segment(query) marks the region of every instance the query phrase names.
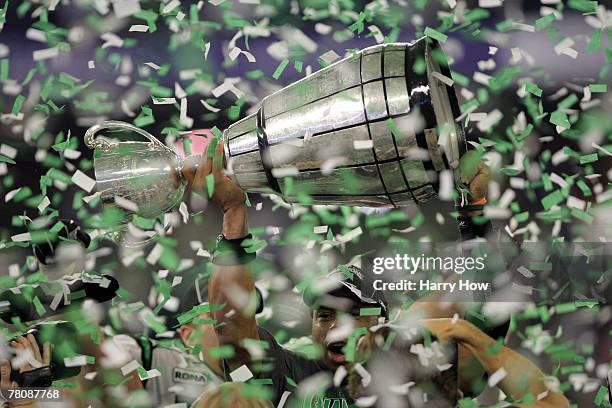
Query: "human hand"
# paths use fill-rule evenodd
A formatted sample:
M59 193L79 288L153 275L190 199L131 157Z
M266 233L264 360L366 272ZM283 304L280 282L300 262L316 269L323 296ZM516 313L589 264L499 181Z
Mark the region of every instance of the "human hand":
M224 212L237 207L244 205L246 198L246 193L232 181L228 176L224 174L223 161L224 153L221 139L216 145L213 157L209 158L205 153L201 156L191 156L184 161L183 168L183 174L187 179L192 189L203 196L208 196L207 176L212 175L214 182L213 196L209 198L214 204Z
M489 167L484 162L479 152L472 150L461 157L458 169L460 181L469 188L470 195L469 204L481 204L488 191L488 185L491 179L491 172Z
M43 345L43 353L41 354L39 346L33 334L29 333L26 337L20 336L16 340L11 342L11 346L19 353L28 353L27 360L23 362L19 368L19 372L22 373L34 370L45 366L49 366L51 358L50 343L46 341Z
M50 343L46 342L43 346L43 352L41 356L39 347L33 335L29 334L25 337L18 337L15 341L11 342L11 347L19 353L27 353L26 357L19 369L19 373L27 373L42 367L49 366L51 357ZM17 389L21 386L15 381L11 381L11 374L12 368L10 362L7 360L0 362L0 388L4 390ZM33 400L27 399L21 399L8 402L7 407L33 408L39 406Z
M424 326L436 336L441 341L455 340L459 343L480 351L484 351L490 346L495 343L495 341L471 323L462 319L455 320L451 318L438 318L434 319L425 319L419 320L419 323Z

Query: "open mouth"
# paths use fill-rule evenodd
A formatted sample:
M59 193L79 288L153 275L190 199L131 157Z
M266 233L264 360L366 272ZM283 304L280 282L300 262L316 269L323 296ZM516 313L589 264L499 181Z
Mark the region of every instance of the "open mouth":
M345 362L345 355L342 349L343 349L347 342L337 341L339 342L334 342L327 345L327 355L330 360L336 363L340 364Z

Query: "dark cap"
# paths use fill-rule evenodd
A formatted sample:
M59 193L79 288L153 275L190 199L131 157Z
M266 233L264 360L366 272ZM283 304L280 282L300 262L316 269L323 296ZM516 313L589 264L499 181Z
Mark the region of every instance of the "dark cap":
M315 309L322 306L334 309L342 309L343 300L348 299L365 306L380 307L382 316L388 317L388 306L383 292L374 290L372 276L367 276L361 269L353 265L340 265L324 277L313 282L304 290L303 297L304 302L310 307Z

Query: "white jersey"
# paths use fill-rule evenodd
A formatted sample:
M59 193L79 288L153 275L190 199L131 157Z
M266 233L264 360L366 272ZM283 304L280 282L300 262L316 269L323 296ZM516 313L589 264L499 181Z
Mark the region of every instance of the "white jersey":
M223 379L216 374L203 362L196 357L177 348L158 346L152 346L150 365L149 369L156 369L160 371L161 375L146 380L145 387L156 407L163 407L168 405L184 403L183 407L189 407L208 389L222 383ZM131 357L143 365L142 356L142 348L134 338L126 335L118 335L113 337L113 341L122 349L129 353ZM173 407L179 407L182 405L173 405Z

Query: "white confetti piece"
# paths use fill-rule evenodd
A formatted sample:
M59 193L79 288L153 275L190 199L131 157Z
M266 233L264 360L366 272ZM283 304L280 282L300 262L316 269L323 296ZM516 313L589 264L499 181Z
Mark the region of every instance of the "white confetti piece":
M457 3L457 1L455 0L446 0L448 5L451 9L454 9Z
M453 199L454 183L454 179L453 174L451 170L443 170L440 174L439 196L441 200L445 201L449 201Z
M152 97L153 103L156 105L161 105L172 104L176 103L176 98L158 98Z
M100 38L105 41L102 46L101 48L103 49L111 47L115 47L119 48L123 46L123 39L111 32L108 32L101 35Z
M486 118L478 123L478 129L484 132L489 130L503 118L503 113L498 109L496 109L489 113L488 113Z
M278 408L284 408L284 406L288 399L291 394L292 393L288 391L284 391L277 407Z
M171 286L172 287L174 287L178 285L182 282L182 277L180 276L175 276L173 279Z
M179 119L182 125L183 124L188 129L192 127L193 125L194 120L190 117L187 116L187 101L186 97L181 99L180 108L180 115Z
M590 101L592 96L591 93L590 87L587 86L583 88L583 99L582 97L581 102L586 102Z
M507 374L506 370L502 367L495 372L491 375L489 376L488 383L489 387L493 387L500 383L507 375Z
M335 51L331 50L330 50L320 56L319 58L326 63L329 64L339 59L340 57Z
M568 155L561 149L554 153L551 157L551 163L556 166L557 165L566 161L571 157Z
M134 202L125 198L119 196L115 196L114 199L115 204L119 207L125 209L129 211L137 212L138 210L138 205Z
M234 94L237 98L241 98L245 94L238 89L235 85L240 82L240 78L225 78L223 83L212 90L212 93L215 98L218 98L225 93L230 92Z
M163 14L171 13L173 11L181 4L179 0L173 0L166 4L162 11Z
M29 241L31 240L31 236L29 232L25 232L27 233L23 233L17 234L12 236L11 239L14 242L24 242Z
M156 263L159 259L160 258L163 251L163 246L159 244L156 244L153 248L149 254L146 259L147 263L151 264L152 265Z
M95 180L91 178L84 173L79 170L77 170L73 175L71 179L73 183L74 183L79 187L88 192L92 191L96 184Z
M142 376L139 372L139 378L142 380L146 380L161 376L161 372L157 369L154 369L147 371Z
M334 169L346 163L348 158L344 157L340 156L341 157L332 157L324 161L321 166L321 171L323 175L328 175L332 173Z
M375 41L379 44L383 43L384 41L384 36L380 29L380 28L375 25L370 25L369 27L368 25L368 30L373 34Z
M517 268L517 271L522 275L527 278L532 278L536 275L524 266L521 266Z
M147 25L132 25L129 30L131 32L146 32L149 30L149 26Z
M214 106L210 105L205 101L204 100L200 100L201 104L205 107L204 108L214 113L218 112L222 109L216 108Z
M39 212L43 212L50 204L50 200L49 199L47 196L46 195L37 207L37 210L38 208Z
M282 168L274 168L272 169L272 173L273 177L278 178L282 178L287 177L294 176L299 174L299 169L295 167L286 167Z
M114 13L117 18L123 18L131 16L137 12L141 11L139 0L113 0L113 9Z
M11 159L15 159L15 158L17 154L17 149L13 147L6 144L1 144L0 147L0 154L1 154Z
M31 40L46 43L46 36L44 32L33 28L29 28L26 32L26 38L30 39Z
M373 148L373 140L354 140L353 145L354 149L359 150L369 149Z
M79 356L69 357L65 357L64 360L64 365L67 367L72 367L83 366L87 364L86 356L84 355L77 355Z
M228 55L229 59L233 61L240 55L241 51L241 49L237 47L236 47L232 49L231 49Z
M88 63L88 69L95 69L95 62L93 60L89 60Z
M358 227L341 236L337 239L341 242L348 242L355 238L359 236L363 233L362 227Z
M485 206L484 208L484 212L485 216L491 219L505 219L509 218L512 214L511 209L493 207L491 206Z
M321 23L317 23L316 25L315 23L315 31L320 34L325 35L330 34L328 33L332 32L333 28L329 25Z
M489 52L488 50L489 55L495 55L497 53L498 49L498 48L493 46L489 46Z
M204 249L200 248L199 250L198 248L196 255L202 257L210 258L211 257L210 252Z
M567 37L556 45L554 48L555 53L558 55L565 55L569 56L574 59L577 57L577 51L571 48L575 43L575 42L572 38Z
M5 202L10 202L22 189L22 187L12 190L5 194Z
M96 371L92 371L85 374L84 377L87 380L92 380L97 376L97 372Z
M243 365L234 370L229 374L232 381L237 382L245 382L250 379L254 377L252 372L250 370L246 365Z
M472 78L476 82L486 86L489 86L490 81L492 77L483 73L479 71L475 71Z
M121 372L124 376L135 370L136 370L140 367L140 363L136 360L133 360L121 367Z
M452 79L444 75L439 72L433 72L432 75L433 76L437 79L442 82L448 86L453 86L454 82Z
M479 7L484 8L489 8L498 7L503 5L503 1L501 0L479 0Z
M314 229L314 233L317 234L322 234L327 233L328 229L328 226L326 225L322 226L315 226Z
M58 56L59 54L59 50L56 46L51 48L44 49L40 50L37 50L33 52L33 60L35 61L39 61L54 58Z
M206 62L207 58L210 48L211 44L212 43L208 42L206 44L205 42L204 58Z
M143 64L157 71L158 70L161 68L160 66L153 62L147 62Z
M494 60L492 59L487 59L489 60L484 60L478 61L478 69L482 71L490 71L496 68L496 64Z

